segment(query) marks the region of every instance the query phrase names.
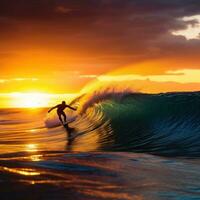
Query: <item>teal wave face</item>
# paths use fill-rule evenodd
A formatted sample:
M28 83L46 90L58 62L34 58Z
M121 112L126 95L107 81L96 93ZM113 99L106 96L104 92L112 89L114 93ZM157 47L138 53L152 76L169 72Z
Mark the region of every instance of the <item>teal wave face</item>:
M93 102L90 98L90 103L86 102L87 107L84 110L93 109L93 116L98 115L100 112L103 117L103 120L109 122L110 126L112 130L112 134L106 139L111 141L105 141L105 136L102 141L100 141L102 149L112 151L146 152L148 153L169 156L200 156L200 125L199 121L200 117L200 93L172 93L152 95L148 94L125 93L102 94L102 97L94 97Z

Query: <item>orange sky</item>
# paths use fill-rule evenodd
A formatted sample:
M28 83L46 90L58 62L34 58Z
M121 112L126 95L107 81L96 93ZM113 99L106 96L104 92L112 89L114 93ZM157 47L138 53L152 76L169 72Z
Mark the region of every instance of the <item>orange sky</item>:
M200 27L200 2L181 1L176 0L168 2L160 0L156 1L138 0L129 1L129 0L120 1L108 0L71 1L53 0L49 1L19 0L17 4L15 0L1 0L0 5L0 25L1 29L0 36L0 94L19 92L33 93L33 92L62 94L63 93L77 93L85 86L92 81L123 83L144 92L189 91L200 90L200 63L199 59L200 45L199 33Z

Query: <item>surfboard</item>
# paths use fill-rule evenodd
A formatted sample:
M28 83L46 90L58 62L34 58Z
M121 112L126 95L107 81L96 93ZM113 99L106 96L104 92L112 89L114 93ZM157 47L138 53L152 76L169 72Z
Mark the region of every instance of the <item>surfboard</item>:
M72 132L70 136L69 135L68 140L73 140L78 137L85 134L87 132L85 131L83 132Z
M60 126L63 125L64 126L56 116L55 118L51 119L46 119L44 123L45 123L45 127L51 129L51 128L55 128ZM67 117L67 119L66 123L68 124L74 122L76 120L77 116L72 116L74 117Z
M63 124L63 126L67 132L68 134L68 140L73 140L77 137L82 135L86 133L87 131L78 132L76 129L68 126L68 123L64 123L66 124Z

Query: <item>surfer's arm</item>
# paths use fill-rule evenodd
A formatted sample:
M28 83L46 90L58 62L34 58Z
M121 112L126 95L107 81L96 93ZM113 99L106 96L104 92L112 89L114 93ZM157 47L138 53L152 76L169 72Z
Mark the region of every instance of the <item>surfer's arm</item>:
M76 111L77 109L72 107L68 105L65 106L69 108L72 110Z
M59 106L55 106L53 107L49 110L48 111L49 114L52 110L57 108Z

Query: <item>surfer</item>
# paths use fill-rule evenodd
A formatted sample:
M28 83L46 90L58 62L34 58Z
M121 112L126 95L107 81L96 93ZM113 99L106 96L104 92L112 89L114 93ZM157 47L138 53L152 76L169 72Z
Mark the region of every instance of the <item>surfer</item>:
M70 109L75 111L76 110L78 109L72 107L68 105L67 105L65 101L62 101L62 103L57 105L56 106L51 108L48 112L49 114L53 109L57 109L57 112L59 119L64 126L64 123L66 123L66 115L64 111L65 108L70 108ZM63 123L62 116L64 117L64 121Z

